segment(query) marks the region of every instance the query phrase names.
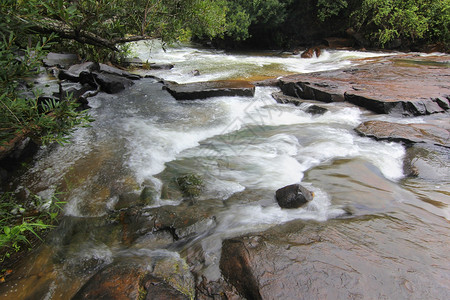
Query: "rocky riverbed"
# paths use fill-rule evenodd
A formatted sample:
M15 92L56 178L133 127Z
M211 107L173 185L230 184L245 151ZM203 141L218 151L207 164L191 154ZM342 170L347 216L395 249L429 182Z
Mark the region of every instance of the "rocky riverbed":
M450 292L449 175L449 55L422 56L401 54L353 61L352 67L327 72L293 75L265 81L270 87L255 87L254 76L229 80L174 83L145 77L143 73L163 77L178 72L176 61L173 70L139 71L139 76L103 65L87 63L60 70L60 78L99 94L88 99L97 120L93 130L76 137L74 145L40 152L41 161L25 175L21 182L42 193L56 187L66 189L66 216L44 244L23 261L0 287L0 299L332 299L355 298L443 299ZM275 199L276 189L299 181L315 195L299 208L281 209ZM200 171L204 180L198 184L199 196L186 196L176 179Z

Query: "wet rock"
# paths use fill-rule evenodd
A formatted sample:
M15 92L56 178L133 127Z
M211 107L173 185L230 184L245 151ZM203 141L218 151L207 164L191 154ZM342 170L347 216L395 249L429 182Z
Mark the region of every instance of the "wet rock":
M112 94L117 93L129 87L134 84L132 80L140 79L139 75L132 74L123 70L103 64L91 62L84 63L71 66L68 70L60 70L58 77L62 80L67 80L84 84L88 84L95 90L99 86L102 91Z
M176 290L169 285L164 282L160 280L155 279L151 279L147 281L145 286L147 294L144 300L188 300L189 297Z
M125 262L108 266L93 276L77 293L72 299L131 299L135 300L142 299L190 299L177 290L163 280L152 275L148 268L144 265L140 265L130 262Z
M275 92L271 94L273 95L272 96L277 102L282 104L291 103L297 106L300 106L301 104L305 104L307 103L298 98L290 96L284 95L283 93L279 92ZM314 104L312 104L305 107L303 106L305 112L306 112L313 115L322 115L328 111L328 109L322 107Z
M253 81L250 83L256 86L268 86L277 87L278 85L278 80L275 78L268 78L270 79L259 80Z
M76 64L80 61L79 60L78 56L75 54L70 54L56 53L50 52L43 60L44 65L47 67L52 67L67 68L72 65Z
M321 115L325 114L328 110L328 109L315 105L311 105L307 107L305 111L306 112L313 115Z
M406 154L404 158L404 175L411 177L416 177L425 180L437 182L450 182L450 174L448 171L448 167L450 164L450 149L448 148L426 144L414 144L406 149Z
M149 69L154 70L169 70L173 68L175 66L172 64L164 64L150 63L149 65Z
M133 193L135 192L131 192L129 193L121 194L117 202L114 206L114 210L119 210L136 206L140 206L145 204L141 203L139 194Z
M202 275L202 280L197 284L196 289L196 299L201 300L212 300L210 299L219 300L225 299L230 300L241 300L241 298L236 290L233 286L229 284L221 278L215 281L209 281Z
M170 233L175 241L195 236L205 232L216 226L216 223L212 208L199 205L190 205L186 202L177 206L164 206L155 208L141 209L132 208L121 213L120 220L123 227L123 243L130 244L138 238L150 232L154 232L165 231Z
M189 73L193 76L200 76L201 75L199 70L193 70L193 71Z
M295 97L330 102L347 101L378 113L406 116L424 115L445 112L449 106L450 87L447 83L450 75L450 69L444 58L437 56L424 59L411 55L406 55L401 58L395 57L378 58L379 61L365 66L348 69L287 76L280 79L280 86L284 94Z
M317 47L312 47L314 48L310 48L304 51L301 55L302 58L310 58L314 57L314 56L318 58L321 54L321 49Z
M274 92L273 94L272 92L272 97L278 102L276 103L285 104L291 103L296 105L297 106L305 102L300 99L301 98L286 95L281 92Z
M282 188L276 191L276 199L280 207L285 208L298 208L302 206L313 199L314 194L299 184L294 184Z
M342 220L332 220L322 223L311 221L293 221L258 234L251 234L240 237L228 239L223 242L220 267L225 278L234 285L241 295L247 299L357 299L390 298L403 299L416 298L439 299L448 293L448 283L441 278L447 273L450 246L442 244L434 249L423 250L424 243L428 238L434 241L439 239L435 232L422 233L422 229L411 227L397 218L366 216L367 217ZM410 238L404 242L405 230Z
M91 81L91 84L97 84L100 86L101 90L105 92L110 94L114 94L120 92L133 85L135 83L131 80L120 76L104 73L98 73L94 72L89 75L84 76L82 75L79 75L87 80L85 81Z
M145 186L140 195L140 200L143 205L153 205L155 202L157 198L156 192L154 188L149 186Z
M450 147L450 131L448 128L444 128L431 124L402 124L383 121L368 121L359 125L355 130L360 135L374 138L378 140L386 140L407 143L407 144L414 143L428 143L446 147Z
M211 97L228 96L240 96L253 97L255 92L255 86L245 81L231 80L224 81L215 81L192 83L184 84L166 83L165 87L174 98L178 100L188 100L203 99Z
M144 61L137 57L129 58L128 57L121 60L121 65L125 67L129 67L142 68L144 64Z
M92 73L90 72L99 71L100 67L98 63L90 62L85 62L85 63L73 65L67 70L61 70L58 75L59 79L63 80L67 80L75 82L79 82L80 80L80 74L83 72Z
M123 77L133 80L138 80L142 77L141 76L122 70L118 68L114 67L104 64L100 63L99 66L99 72L101 73L105 73Z

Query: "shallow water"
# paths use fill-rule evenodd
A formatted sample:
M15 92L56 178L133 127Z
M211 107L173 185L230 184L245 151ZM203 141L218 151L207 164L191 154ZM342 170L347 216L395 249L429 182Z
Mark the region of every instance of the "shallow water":
M90 99L91 113L95 120L93 127L78 130L73 137L73 143L65 147L54 146L41 150L35 164L23 177L18 188L25 187L46 198L56 191L62 191L66 204L64 220L49 240L26 262L33 267L18 269L7 285L0 286L0 298L23 299L30 297L45 299L68 299L98 270L112 262L131 258L149 258L183 255L192 252L202 252L205 261L195 270L212 281L218 279L221 241L225 238L262 230L297 219L323 221L330 219L364 215L397 216L406 224L427 228L449 242L448 221L450 217L450 189L448 176L433 176L404 179L403 161L406 151L401 144L376 141L358 136L352 129L362 122L371 119L380 119L398 122L424 122L425 118L403 119L375 115L346 103L318 104L330 110L322 116L313 116L294 106L277 104L270 94L278 89L270 87L257 87L255 97L218 97L205 100L175 101L155 79L146 78L139 81L130 89L116 95L101 94ZM141 44L134 50L142 59L160 63L175 63L172 71L139 71L181 83L218 79L275 77L289 73L327 70L368 63L385 55L381 53L338 51L325 51L321 57L308 60L292 55L269 53L231 54L219 51L181 46L162 51L155 48L150 52ZM120 197L126 193L139 193L145 186L152 186L158 197L151 207L186 205L179 193L164 195L164 190L178 175L194 173L203 176L205 189L193 205L207 207L213 217L198 234L175 243L165 235L148 234L126 245L118 227L111 227L107 221ZM276 189L299 182L314 192L316 198L305 207L293 210L280 209L273 198ZM436 171L448 175L448 165L439 164L439 158L428 155L419 162L433 165ZM423 251L437 251L438 245L433 241L422 241ZM196 68L201 76L193 76L189 73ZM445 268L436 271L445 273Z

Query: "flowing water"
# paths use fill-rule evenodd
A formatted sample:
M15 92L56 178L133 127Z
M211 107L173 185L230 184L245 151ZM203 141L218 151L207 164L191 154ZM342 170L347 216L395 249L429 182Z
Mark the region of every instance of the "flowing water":
M396 122L425 122L425 117L407 119L379 116L345 103L319 104L329 110L324 115L313 116L294 106L277 104L270 94L278 89L271 87L257 87L255 97L222 97L190 101L175 101L156 79L144 78L124 92L114 95L100 94L90 100L90 113L95 119L92 128L78 129L73 138L73 143L65 147L53 146L40 151L35 164L21 179L19 189L25 187L45 198L60 190L66 203L63 221L45 244L28 259L27 266L17 271L11 282L0 287L1 298L10 299L68 299L98 270L112 262L132 257L146 263L168 257L182 261L190 249L200 248L205 261L195 270L212 281L219 278L220 245L223 239L244 233L260 231L296 219L324 221L329 219L363 215L392 216L416 227L423 227L426 232L415 241L431 256L440 257L441 245L427 239L431 235L441 236L441 241L449 241L450 195L448 165L429 153L417 161L430 167L431 175L412 179L404 178L402 162L407 152L402 145L390 142L381 142L359 136L352 130L361 122L371 119L381 119ZM290 74L335 69L367 63L381 58L386 54L348 51L327 51L319 58L301 59L297 56L277 53L230 53L185 46L174 47L164 51L153 45L151 51L145 43L134 46L135 53L145 61L175 64L172 70L138 71L181 83L222 79L261 79ZM106 225L122 194L139 192L145 187L152 187L157 198L148 208L206 206L212 216L198 234L176 243L166 243L167 237L158 238L149 233L129 244L124 244L114 228ZM306 207L292 210L280 209L273 198L276 189L299 182L314 192L316 197ZM176 176L193 173L203 176L204 190L195 202L188 205L178 192L170 190ZM449 279L449 264L444 260L435 270L445 278ZM406 229L403 238L408 242L410 238ZM193 70L198 70L201 76L192 76Z

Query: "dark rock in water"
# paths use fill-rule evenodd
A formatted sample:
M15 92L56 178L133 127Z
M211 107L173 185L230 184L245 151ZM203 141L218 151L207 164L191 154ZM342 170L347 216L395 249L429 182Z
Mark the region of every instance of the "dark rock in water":
M149 65L149 69L154 70L169 70L173 68L175 66L172 64L164 64L150 63Z
M113 300L134 299L175 299L180 300L189 298L165 282L164 279L160 279L152 275L148 268L144 266L129 262L127 263L120 263L109 266L105 268L93 276L77 293L72 299L109 299Z
M283 104L291 103L296 105L297 106L305 102L300 99L301 98L286 95L281 92L276 92L272 93L272 96L278 103Z
M381 298L398 299L443 299L448 295L448 282L441 279L448 274L448 265L450 251L448 243L442 243L433 248L422 241L438 241L441 234L445 236L446 224L442 223L443 228L432 228L427 232L413 226L408 226L409 222L389 216L364 216L366 217L320 222L296 220L270 229L264 232L223 240L220 267L224 278L236 287L240 294L247 299L377 299Z
M193 70L191 73L192 76L200 76L201 75L199 70Z
M94 72L114 75L127 78L133 80L137 80L141 78L139 75L133 74L128 72L105 64L101 64L93 62L85 62L85 63L73 65L67 70L61 70L59 74L59 79L64 79L76 82L79 82L81 73L85 72L92 73Z
M124 239L124 244L130 244L138 238L150 232L155 232L166 231L173 235L174 240L178 240L201 234L217 225L211 207L207 207L199 205L189 205L184 203L177 206L165 206L154 208L134 208L121 212L121 222L123 223Z
M285 95L281 92L275 92L271 94L273 95L272 96L277 102L282 104L291 103L297 106L302 105L300 104L306 103L305 102L298 98L290 96ZM328 111L328 109L312 104L307 107L304 111L310 114L315 115L322 115Z
M91 73L85 72L81 72L80 77L80 82L84 84L87 83L94 87L100 86L101 91L111 94L114 94L124 90L129 87L135 83L133 81L124 77L106 73L99 73L95 72Z
M87 72L89 73L100 70L100 67L98 63L90 62L85 62L85 63L73 65L67 70L61 70L59 73L59 79L63 80L67 80L75 82L79 82L80 80L80 74L83 72Z
M154 188L152 187L146 186L142 191L140 195L140 202L144 205L152 205L155 203L156 199L156 192Z
M143 67L144 63L141 59L137 57L132 57L134 58L125 58L121 60L121 65L125 67L136 67L140 68Z
M450 132L449 128L445 128L430 124L402 124L383 121L368 121L359 125L355 130L360 135L374 138L378 140L385 140L408 143L428 143L446 147L450 147Z
M120 195L117 203L115 204L114 209L117 210L139 206L145 206L154 204L156 197L155 190L150 187L145 187L140 194L134 192L130 192L126 193Z
M103 73L96 74L94 73L96 77L96 82L101 86L101 90L107 93L114 94L124 90L134 84L134 82L129 79L115 75Z
M123 77L133 80L138 80L142 77L141 76L122 70L118 68L114 67L104 64L100 63L99 66L99 72L101 73L105 73Z
M315 105L309 105L305 111L306 112L313 115L321 115L325 114L328 110L328 109Z
M56 53L50 52L43 60L44 65L47 67L52 67L67 68L72 65L79 63L78 55L74 54L68 54Z
M225 80L223 81L215 81L181 84L167 83L165 87L174 98L178 100L188 100L203 99L211 97L228 96L240 96L253 97L255 92L255 86L245 81L233 80Z
M314 56L318 58L321 54L321 49L317 47L312 47L314 48L310 48L304 51L301 55L302 58L313 58Z
M313 199L314 194L299 184L293 184L280 189L276 191L276 199L280 207L285 208L298 208L302 206Z

